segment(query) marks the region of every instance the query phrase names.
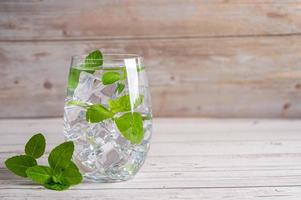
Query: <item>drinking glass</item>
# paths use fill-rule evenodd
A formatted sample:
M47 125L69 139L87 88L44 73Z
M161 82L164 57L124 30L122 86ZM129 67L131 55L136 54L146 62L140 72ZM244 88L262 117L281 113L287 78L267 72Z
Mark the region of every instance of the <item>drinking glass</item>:
M104 54L102 59L87 59L86 56L73 56L69 73L67 95L65 102L64 113L64 135L66 140L74 142L75 147L73 159L79 168L81 172L86 178L102 182L112 182L126 180L130 179L136 174L143 164L149 149L152 130L152 120L151 101L145 67L143 63L142 57L135 54ZM97 62L99 66L87 69L81 66L91 64L94 66Z

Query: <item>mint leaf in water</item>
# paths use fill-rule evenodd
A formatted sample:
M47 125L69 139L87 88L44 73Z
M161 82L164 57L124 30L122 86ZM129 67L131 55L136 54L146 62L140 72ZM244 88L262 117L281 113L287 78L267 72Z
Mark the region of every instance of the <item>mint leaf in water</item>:
M59 173L63 170L64 170L69 166L73 153L74 149L74 145L72 141L68 141L70 142L65 142L54 148L49 155L48 160L48 162L51 168L53 169L54 173Z
M93 70L89 70L79 69L72 67L70 70L68 80L68 90L71 90L72 91L77 87L80 75L80 74L82 71L93 74L94 72Z
M26 170L26 173L29 178L35 182L42 184L49 183L51 181L52 175L52 169L50 167L46 166L40 166L36 165L38 166L31 167Z
M88 108L89 106L87 103L76 100L72 100L68 102L67 105L70 106L79 106L83 108Z
M136 99L135 100L133 104L134 104L132 109L130 96L129 95L125 95L116 99L110 100L109 101L109 106L111 110L113 113L122 112L131 111L131 110L136 108L141 104L143 100L143 96L141 95Z
M68 80L68 89L72 91L77 87L80 75L80 74L82 71L93 74L95 72L92 70L88 70L73 68L73 66L70 70Z
M140 144L144 136L143 126L143 122L141 114L136 112L133 113L129 112L131 113L126 113L119 117L120 118L115 119L115 122L119 130L125 138L129 140L130 142L134 144Z
M125 87L125 85L121 83L117 83L117 86L114 92L115 93L121 94Z
M27 177L26 170L31 167L36 166L37 164L36 160L30 156L24 155L18 155L20 156L15 156L10 158L5 161L5 164L8 169L14 173L19 176L26 177Z
M68 90L70 90L72 91L77 87L81 71L85 71L85 72L93 74L95 71L93 68L97 67L102 66L103 62L103 57L102 53L98 50L96 50L88 54L88 56L86 56L84 63L79 66L82 69L77 69L76 66L71 67L70 72L69 70L68 85Z
M103 74L102 78L102 82L104 85L108 85L114 83L119 80L121 79L121 75L117 72L107 72Z
M89 123L93 123L100 122L106 119L112 118L113 114L106 108L103 105L99 104L95 104L91 106L87 109L86 115L86 119Z
M25 147L25 151L26 155L30 156L34 158L38 158L42 156L44 154L45 150L45 140L44 136L40 133L31 137L29 141L27 143Z
M71 67L69 73L68 82L68 86L67 86L69 90L73 90L72 91L77 87L78 83L81 70Z
M102 66L103 62L103 56L101 52L99 51L101 50L96 50L92 52L88 54L88 55L85 59L84 65L80 67L89 68L93 68L97 67Z

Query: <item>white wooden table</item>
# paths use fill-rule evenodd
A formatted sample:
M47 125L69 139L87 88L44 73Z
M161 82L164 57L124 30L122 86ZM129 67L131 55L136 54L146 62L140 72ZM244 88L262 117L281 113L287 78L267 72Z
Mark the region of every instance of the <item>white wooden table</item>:
M247 199L271 199L275 200L282 199L301 199L301 120L277 120L255 119L242 120L232 119L227 120L205 119L155 119L152 143L150 153L144 166L134 179L126 182L108 184L85 182L66 191L62 192L47 190L24 179L16 176L6 170L3 163L5 159L15 154L23 153L24 144L31 135L36 132L41 132L46 135L48 152L55 145L63 141L62 130L62 119L24 119L22 120L0 120L0 199L28 199L32 200L49 199L63 200L68 199L80 200L133 199L141 200L174 199L236 199L240 200ZM42 163L46 162L45 157Z

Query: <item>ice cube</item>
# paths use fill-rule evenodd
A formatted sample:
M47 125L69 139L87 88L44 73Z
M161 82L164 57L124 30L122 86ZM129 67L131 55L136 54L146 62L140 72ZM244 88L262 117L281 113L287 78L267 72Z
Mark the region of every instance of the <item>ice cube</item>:
M99 77L95 76L92 74L82 71L79 78L78 84L75 90L74 91L73 98L81 101L95 103L100 101L101 92L100 91L103 86Z
M96 124L91 124L89 128L86 133L87 141L96 148L97 148L105 143L106 139L110 134L110 132L106 129L103 127L102 123L94 123Z
M85 115L86 111L82 108L78 106L65 106L64 111L65 111L64 118L64 134L66 139L69 140L75 140L83 136L84 136L86 129L87 131L88 125L85 119Z
M116 149L112 143L110 142L109 142L102 146L103 153L102 155L97 161L105 170L109 168L113 167L124 161L122 153Z
M83 169L91 171L92 170L95 168L96 154L95 156L94 150L92 146L86 143L87 144L76 144L75 146L77 147L75 151L74 161L75 159L76 163L80 163L80 165Z
M67 124L71 127L77 123L82 121L85 115L85 111L86 112L84 108L77 106L65 106L64 109L64 118L65 124Z
M102 94L107 96L110 97L114 97L115 95L116 84L113 84L109 85L105 87L101 90Z
M86 125L88 124L78 123L73 126L69 128L71 129L65 129L65 136L67 140L71 140L73 141L78 139L84 136L86 131L87 131L88 126Z

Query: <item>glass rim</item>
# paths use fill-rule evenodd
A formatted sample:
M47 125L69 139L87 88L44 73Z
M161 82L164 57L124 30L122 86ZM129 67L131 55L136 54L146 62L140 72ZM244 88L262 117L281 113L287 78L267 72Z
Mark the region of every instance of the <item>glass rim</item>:
M95 60L99 60L106 61L104 60L113 61L122 61L126 59L140 59L143 57L138 54L130 53L104 53L102 59L86 59L86 56L89 54L77 55L72 55L71 58L73 60L87 60L91 61Z

